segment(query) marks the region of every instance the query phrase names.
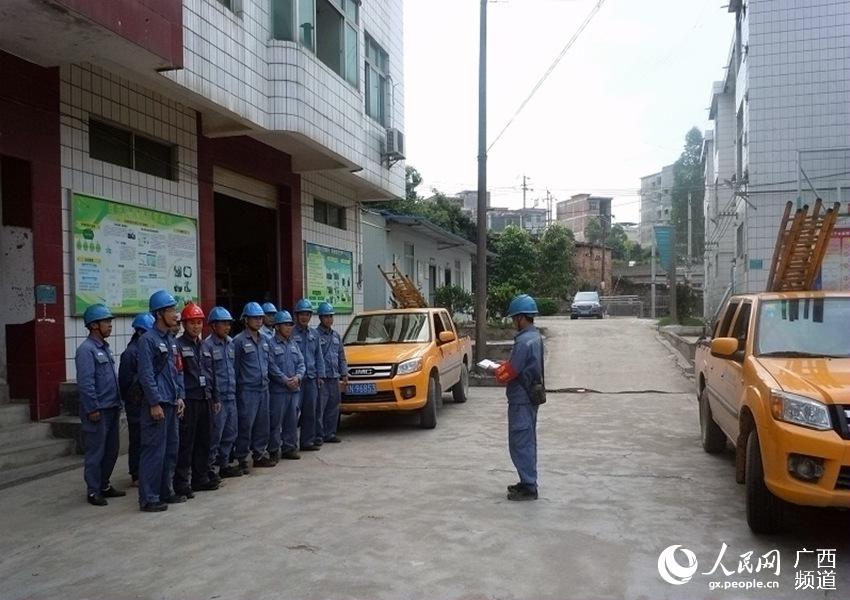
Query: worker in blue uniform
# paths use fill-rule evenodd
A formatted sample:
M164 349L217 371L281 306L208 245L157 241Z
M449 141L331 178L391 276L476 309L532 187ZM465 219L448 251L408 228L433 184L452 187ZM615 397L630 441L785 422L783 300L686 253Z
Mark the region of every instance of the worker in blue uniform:
M140 313L133 318L132 325L134 333L120 357L118 376L119 387L127 418L129 443L128 450L128 466L131 479L131 487L138 487L138 477L141 442L140 437L140 412L144 404L143 394L138 378L138 339L154 326L154 317L149 313Z
M85 457L84 478L87 489L87 499L90 504L103 507L108 504L107 498L126 496L126 492L117 490L109 484L119 451L119 425L121 402L113 355L106 340L111 335L113 315L104 304L93 304L85 310L83 318L89 334L76 350L75 363L80 404L80 416L85 443Z
M301 298L296 304L295 308L297 325L293 333L293 341L298 345L305 360L306 374L301 386L300 447L302 451L314 451L319 450L323 442L320 433L321 416L318 405L319 399L319 390L325 377L325 364L321 351L321 346L317 330L309 326L313 313L313 308L310 300Z
M275 329L273 322L275 316L278 311L274 303L270 302L266 302L262 304L263 314L263 325L260 331L269 338L274 337Z
M155 317L155 325L138 340L139 379L146 403L140 414L141 432L141 453L139 477L139 497L140 509L145 512L158 512L166 510L169 504L185 502L187 497L175 493L173 489L173 476L177 458L179 439L178 419L183 415L185 404L182 372L176 341L171 332L180 321L175 298L163 289L152 293L149 302L150 313Z
M250 474L247 458L250 452L253 456L253 466L261 468L273 467L276 463L269 458L267 451L269 436L269 376L281 381L281 374L274 362L270 360L270 347L268 337L261 333L264 315L262 307L256 302L248 302L245 306L242 315L246 328L234 338L238 425L238 431L235 454L243 474Z
M348 383L348 369L343 344L340 334L333 329L335 310L329 302L321 302L318 309L320 324L318 329L322 354L325 364L325 376L323 384L320 390L321 423L321 429L318 433L325 443L339 443L340 439L336 436L339 419L341 392Z
M298 424L300 393L300 387L306 371L303 357L298 346L292 339L294 322L290 313L284 310L277 313L273 322L276 332L270 341L271 347L271 360L275 362L282 375L282 380L270 379L269 389L270 397L270 430L269 457L276 462L281 458L292 459L299 459L298 447Z
M544 382L544 348L540 332L534 325L534 318L538 313L537 303L530 295L522 294L514 298L508 307L507 316L511 318L517 331L509 359L496 370L497 381L507 385L506 391L508 406L508 439L510 456L519 476L519 483L508 486L507 498L514 501L535 500L538 496L537 465L537 439L536 432L538 405L545 401Z
M241 468L230 465L230 457L237 439L238 425L236 398L235 350L230 333L233 319L229 311L219 305L211 310L207 320L213 332L204 341L201 348L202 359L211 378L210 385L213 405L213 423L210 444L209 467L211 480L216 473L214 469L218 468L217 476L221 478L242 476Z
M177 463L174 478L174 489L177 494L193 498L196 491L211 491L219 488L218 478L211 479L209 473L210 435L211 424L210 420L213 409L209 384L211 376L201 356L202 334L205 316L201 307L191 302L186 304L181 314L181 322L185 332L176 339L182 362L186 408L185 413L180 420L180 437Z

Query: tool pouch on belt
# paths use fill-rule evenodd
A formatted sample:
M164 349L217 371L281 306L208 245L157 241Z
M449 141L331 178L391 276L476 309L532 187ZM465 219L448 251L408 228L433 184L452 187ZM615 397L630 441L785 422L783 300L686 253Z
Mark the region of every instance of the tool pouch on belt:
M540 405L546 403L546 393L545 386L542 382L540 383L536 383L531 385L529 389L526 390L528 394L531 404L536 405Z

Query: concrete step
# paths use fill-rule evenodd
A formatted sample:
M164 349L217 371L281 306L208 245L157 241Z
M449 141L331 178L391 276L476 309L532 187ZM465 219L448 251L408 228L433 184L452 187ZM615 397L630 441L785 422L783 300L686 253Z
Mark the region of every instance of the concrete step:
M4 427L0 427L0 448L14 447L19 445L42 440L49 439L51 431L51 425L44 423L28 423L19 425Z
M53 439L48 439L10 447L6 446L0 447L0 471L18 468L36 464L72 454L74 450L75 444L73 440Z
M79 414L79 396L76 381L66 381L59 384L59 395L62 405L62 413L75 416Z
M27 424L31 422L30 417L30 407L28 403L18 402L13 402L6 404L0 404L0 428L5 428L18 425Z
M9 386L4 380L0 380L0 404L5 404L9 403L10 399Z
M46 461L11 469L4 469L0 470L0 490L34 480L81 467L83 463L83 458L79 456L72 455L68 456L63 456Z
M84 439L81 422L79 416L63 415L52 417L43 421L50 426L53 438L73 440L75 444L75 452L78 454L84 454L85 450Z

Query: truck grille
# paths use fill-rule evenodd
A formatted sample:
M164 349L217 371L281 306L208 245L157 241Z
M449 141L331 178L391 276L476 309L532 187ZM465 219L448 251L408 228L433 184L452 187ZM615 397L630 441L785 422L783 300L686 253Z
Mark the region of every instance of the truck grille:
M839 473L835 488L836 489L850 490L850 466L842 466Z
M348 375L350 380L364 380L387 379L394 377L395 365L391 364L367 365L358 365L348 365Z
M349 404L388 402L396 402L395 392L391 391L381 391L374 395L357 395L341 394L341 404L351 403Z
M831 407L831 417L834 425L834 429L843 439L850 440L850 405L838 405Z

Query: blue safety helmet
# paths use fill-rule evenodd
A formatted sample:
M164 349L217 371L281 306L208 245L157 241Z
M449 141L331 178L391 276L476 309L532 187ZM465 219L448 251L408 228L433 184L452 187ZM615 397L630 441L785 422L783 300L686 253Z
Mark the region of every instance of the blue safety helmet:
M305 298L302 298L296 303L295 308L295 313L308 312L312 314L313 312L313 307L311 301Z
M138 331L145 332L149 331L155 324L155 318L149 313L140 313L133 318L132 325L133 329Z
M275 314L273 323L274 325L287 324L294 324L294 320L289 312L290 311L282 310Z
M277 307L273 303L269 302L262 303L262 307L264 314L270 314L275 315L278 311Z
M510 303L506 316L511 317L524 314L527 315L536 315L539 311L535 300L527 294L522 294L513 298L513 299Z
M319 316L328 316L336 314L333 307L329 302L321 302L318 307L318 312L317 310Z
M111 319L114 317L108 307L103 304L99 303L88 306L86 309L83 316L85 326L87 327L91 324L103 320Z
M149 302L149 311L152 313L167 308L177 306L177 301L171 294L164 290L158 290L151 295Z
M265 313L264 313L263 309L259 303L255 302L248 302L245 306L242 312L242 317L263 317Z
M220 322L225 321L229 322L233 320L231 313L225 308L220 306L215 306L210 312L208 319L208 323Z

